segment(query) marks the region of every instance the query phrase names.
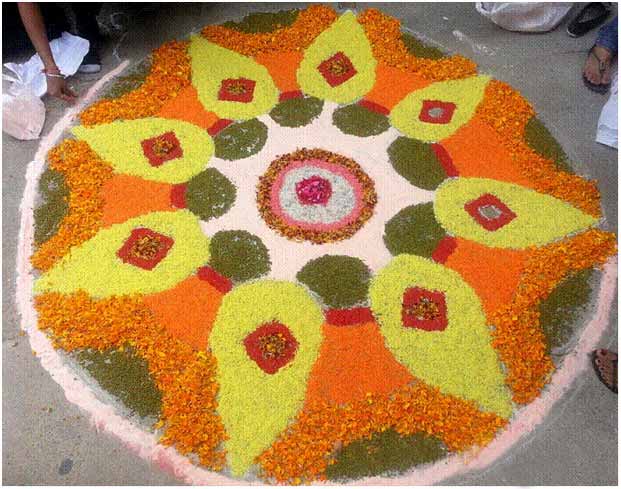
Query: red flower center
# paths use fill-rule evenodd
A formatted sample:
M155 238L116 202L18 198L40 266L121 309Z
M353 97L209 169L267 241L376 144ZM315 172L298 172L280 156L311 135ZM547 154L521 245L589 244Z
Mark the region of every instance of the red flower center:
M315 175L297 182L295 188L298 199L304 205L314 205L318 204L325 205L327 204L332 194L332 187L330 181L317 175Z
M143 140L141 143L144 155L145 155L152 166L158 167L168 161L182 157L183 153L181 146L175 134L171 131L149 139Z
M269 374L274 374L280 369L292 361L297 350L298 343L289 329L284 325L276 321L261 325L244 339L244 343L248 356L265 372Z
M151 270L161 261L165 258L174 243L174 239L146 228L137 228L132 231L129 237L118 251L117 256L124 262L146 270Z
M239 78L237 79L228 79L222 80L221 87L218 96L218 100L247 103L251 102L253 99L256 81L243 78Z
M318 70L329 84L333 87L340 85L354 76L357 72L349 58L342 52L337 52L336 54L324 61L317 67Z
M418 287L410 287L404 292L402 306L402 323L404 327L409 328L419 329L427 331L443 331L448 325L448 321L445 297L443 292L429 290Z

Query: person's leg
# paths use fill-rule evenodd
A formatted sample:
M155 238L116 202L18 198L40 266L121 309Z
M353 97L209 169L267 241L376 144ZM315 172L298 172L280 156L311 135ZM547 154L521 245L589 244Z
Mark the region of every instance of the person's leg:
M608 49L613 55L617 53L618 49L618 19L616 16L612 21L605 25L599 30L595 45Z
M101 64L99 52L102 41L101 36L96 18L102 8L102 3L96 2L90 3L76 3L72 4L72 8L75 14L77 35L86 39L90 42L90 48L81 65L78 71L84 73L95 73L101 71Z
M95 46L98 47L101 42L101 37L96 17L102 9L102 3L96 2L91 2L89 3L74 3L71 5L76 17L76 25L77 35L88 40Z
M608 87L611 81L611 66L613 58L616 56L618 48L618 19L616 16L612 21L602 27L599 31L595 44L589 53L583 71L583 75L586 81L590 82L591 87L602 87L603 91Z

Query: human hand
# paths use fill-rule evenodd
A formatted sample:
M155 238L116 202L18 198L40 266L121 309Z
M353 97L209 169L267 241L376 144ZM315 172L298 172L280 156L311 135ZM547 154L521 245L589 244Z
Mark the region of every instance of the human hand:
M47 93L51 96L64 100L65 102L72 103L77 99L77 95L67 84L66 80L59 76L50 76L50 74L46 73L47 89Z

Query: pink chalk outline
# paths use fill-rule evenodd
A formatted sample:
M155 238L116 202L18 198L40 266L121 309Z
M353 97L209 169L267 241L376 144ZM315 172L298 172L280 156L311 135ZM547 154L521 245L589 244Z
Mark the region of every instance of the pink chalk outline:
M85 383L72 373L44 333L37 328L37 315L33 303L32 291L34 278L29 258L33 250L34 219L33 212L38 180L45 167L45 156L75 119L78 114L106 83L121 73L130 63L126 60L98 81L74 107L70 108L42 140L33 161L29 163L26 173L26 186L20 208L21 215L19 240L17 254L17 278L16 297L22 329L28 333L31 345L43 367L63 389L67 400L89 413L91 425L98 431L114 435L132 452L189 484L198 485L263 485L258 481L239 481L198 467L169 447L158 445L156 436L143 430L118 414L112 406L102 403ZM606 262L598 293L596 313L584 329L573 352L566 356L561 367L556 371L542 396L520 410L507 428L484 448L449 457L437 463L410 471L402 476L393 478L375 477L354 481L347 485L430 485L459 474L487 467L504 454L522 438L540 424L556 402L570 389L575 379L590 367L589 354L596 346L607 327L616 288L617 270L617 256Z

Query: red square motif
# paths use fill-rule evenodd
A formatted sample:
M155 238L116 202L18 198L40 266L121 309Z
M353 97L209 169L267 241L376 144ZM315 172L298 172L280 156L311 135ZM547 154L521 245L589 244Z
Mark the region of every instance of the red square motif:
M265 372L269 374L273 374L293 360L298 347L298 343L295 338L287 327L279 322L274 321L270 323L264 324L251 333L244 339L244 343L248 356Z
M168 161L179 158L183 155L183 152L180 144L174 132L168 132L161 135L148 139L142 141L141 143L144 155L146 156L152 166L157 167Z
M510 222L518 216L498 198L491 194L485 194L480 197L468 203L464 206L465 210L485 229L489 231L496 231Z
M117 256L124 262L146 270L152 270L161 261L165 258L174 243L174 239L146 228L135 228L131 233L129 237L118 251Z
M444 102L436 100L424 100L419 116L419 120L423 122L435 124L446 124L450 122L453 116L456 106L455 104L448 102Z
M334 87L342 84L357 74L357 72L349 58L342 52L337 52L336 54L321 63L317 68L318 70L323 76L330 86Z
M402 308L402 323L404 327L419 329L427 331L443 331L448 325L448 321L445 294L442 292L429 290L418 287L412 287L405 290L403 297Z
M254 91L256 83L255 81L243 78L236 79L226 79L222 81L220 90L218 95L218 99L224 101L230 101L248 103L253 100Z

